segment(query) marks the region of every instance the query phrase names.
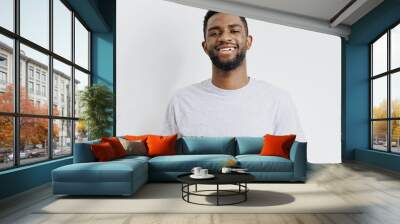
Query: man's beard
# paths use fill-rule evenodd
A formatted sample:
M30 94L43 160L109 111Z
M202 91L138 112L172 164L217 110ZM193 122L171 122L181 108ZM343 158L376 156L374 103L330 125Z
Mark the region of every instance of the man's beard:
M240 66L244 59L246 55L246 51L240 51L233 60L225 62L221 61L218 57L218 55L214 54L213 50L209 51L209 56L213 64L218 68L224 71L230 71L235 69Z

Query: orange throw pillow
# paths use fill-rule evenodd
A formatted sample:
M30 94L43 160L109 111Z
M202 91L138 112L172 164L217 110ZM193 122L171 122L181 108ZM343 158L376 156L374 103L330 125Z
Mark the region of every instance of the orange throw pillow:
M135 141L139 140L145 142L146 142L147 139L149 135L134 136L132 135L128 135L124 136L125 139L131 141Z
M101 162L103 161L107 161L112 160L117 158L117 157L113 148L111 144L107 142L103 142L98 144L93 144L91 145L91 149L96 159L96 160Z
M126 151L123 146L120 142L118 138L116 137L103 137L101 140L101 142L108 142L112 147L114 151L117 158L125 157L126 155Z
M148 156L155 157L153 156L170 155L175 155L176 153L176 145L177 135L167 136L163 136L149 135L146 141L148 148Z
M290 159L290 149L294 141L295 141L296 135L284 135L280 136L270 135L268 134L264 136L264 142L263 147L261 150L260 155L265 156L278 156L283 157L287 159Z

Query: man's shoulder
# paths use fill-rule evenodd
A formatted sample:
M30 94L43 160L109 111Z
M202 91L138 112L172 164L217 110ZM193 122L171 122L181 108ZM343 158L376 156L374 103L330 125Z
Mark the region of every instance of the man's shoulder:
M196 96L197 94L198 96L199 92L204 91L204 88L209 80L205 80L200 82L199 82L183 87L180 88L176 90L172 98L174 101L179 99Z
M253 80L254 88L260 91L262 91L266 93L270 96L274 96L279 98L284 97L289 97L289 92L286 90L276 85L266 81L262 80L255 79Z

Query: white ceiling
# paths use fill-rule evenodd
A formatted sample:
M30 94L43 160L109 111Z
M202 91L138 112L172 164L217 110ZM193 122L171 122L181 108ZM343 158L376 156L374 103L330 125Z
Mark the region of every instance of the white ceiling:
M166 0L173 2L205 9L207 9L234 14L278 24L289 26L330 34L347 38L350 34L351 30L351 26L363 16L380 4L384 0ZM347 6L346 10L341 10Z
M262 8L267 8L290 13L321 19L329 21L332 17L350 2L352 0L253 0L249 1L243 0L221 0L223 1L240 3L254 6Z

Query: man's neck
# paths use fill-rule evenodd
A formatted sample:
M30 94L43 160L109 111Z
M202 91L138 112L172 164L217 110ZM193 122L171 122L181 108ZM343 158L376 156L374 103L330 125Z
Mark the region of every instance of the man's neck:
M244 60L243 62L240 66L233 70L229 71L224 71L219 69L213 65L212 70L212 83L219 88L223 89L232 90L241 88L248 84L249 80L247 73L246 64Z

